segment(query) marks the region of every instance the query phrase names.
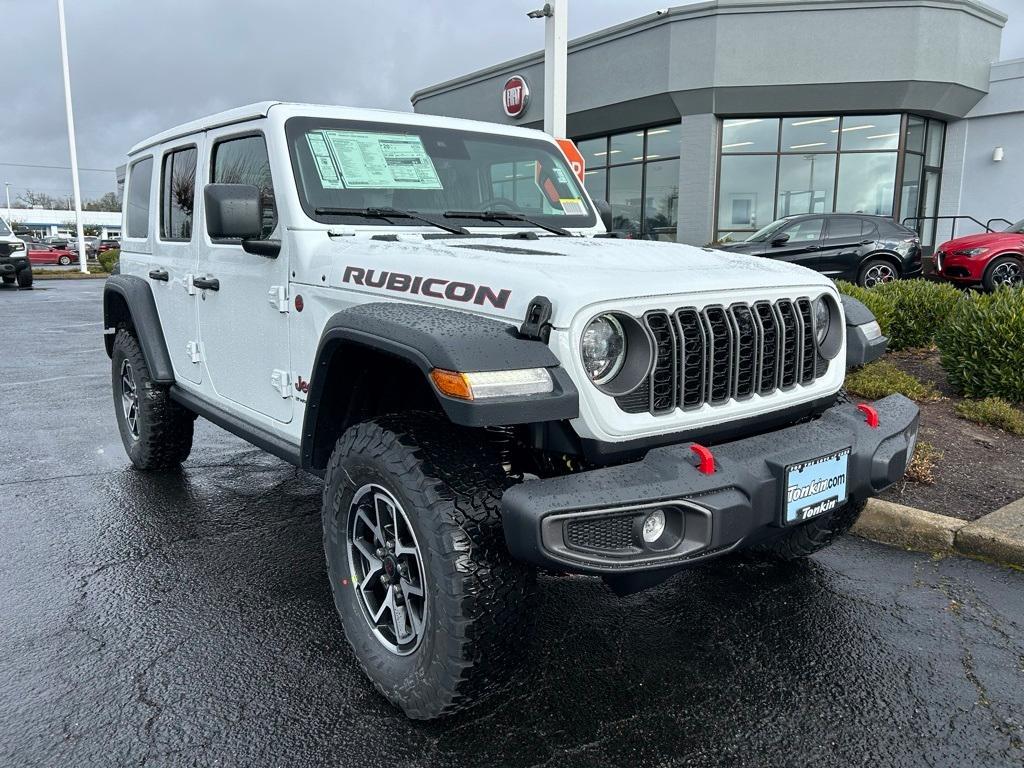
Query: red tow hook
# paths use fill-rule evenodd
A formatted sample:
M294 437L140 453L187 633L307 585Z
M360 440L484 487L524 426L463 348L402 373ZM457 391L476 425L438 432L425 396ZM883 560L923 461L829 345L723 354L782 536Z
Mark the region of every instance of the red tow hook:
M858 410L865 414L865 420L869 427L876 430L879 426L879 416L877 410L871 406L866 404L860 404L856 406Z
M691 450L698 459L697 467L698 471L709 476L715 472L715 460L713 454L707 447L697 444L691 444Z

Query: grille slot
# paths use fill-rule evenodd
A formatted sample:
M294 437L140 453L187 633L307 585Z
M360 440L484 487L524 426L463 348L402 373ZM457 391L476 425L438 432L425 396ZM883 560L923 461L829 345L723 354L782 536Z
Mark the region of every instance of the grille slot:
M633 540L633 516L621 516L571 520L566 524L565 535L566 543L571 547L582 549L604 551L608 552L634 549L636 545Z
M688 410L771 394L797 386L810 384L828 371L828 363L817 351L814 337L812 304L807 297L733 304L727 307L715 305L702 308L684 307L673 310L653 310L644 314L643 321L655 345L656 358L652 372L634 392L615 398L623 412L659 415L681 408Z

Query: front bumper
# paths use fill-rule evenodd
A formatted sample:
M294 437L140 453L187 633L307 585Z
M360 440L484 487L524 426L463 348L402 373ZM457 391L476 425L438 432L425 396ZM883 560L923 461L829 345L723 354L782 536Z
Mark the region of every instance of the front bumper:
M14 275L29 266L29 262L26 256L22 255L20 256L0 256L0 275Z
M940 250L936 252L934 258L935 274L947 280L969 284L981 282L989 259L984 257L956 255L947 253Z
M512 556L554 570L605 575L633 573L681 566L720 555L783 533L784 481L786 467L850 448L847 470L847 493L851 502L866 499L897 481L906 471L909 443L916 438L919 417L917 405L899 394L873 403L880 419L877 429L869 426L855 404L834 405L817 420L714 447L715 473L703 475L694 464L690 443L652 449L641 461L559 477L525 482L506 490L502 500L505 537ZM639 530L645 516L659 507L678 531L671 547L658 551L644 544Z

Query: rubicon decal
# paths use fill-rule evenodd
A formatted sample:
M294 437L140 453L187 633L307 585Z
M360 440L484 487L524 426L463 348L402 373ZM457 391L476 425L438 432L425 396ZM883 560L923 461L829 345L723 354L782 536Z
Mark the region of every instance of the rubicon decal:
M488 304L499 309L505 308L511 295L511 289L496 289L488 286L433 277L429 277L351 266L347 266L343 276L343 282L366 287L381 288L395 292L412 294L464 303L471 303L482 306Z

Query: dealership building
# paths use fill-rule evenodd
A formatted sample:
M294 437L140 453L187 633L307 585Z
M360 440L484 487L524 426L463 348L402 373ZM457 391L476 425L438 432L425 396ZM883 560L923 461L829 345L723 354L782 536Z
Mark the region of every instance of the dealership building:
M933 217L963 216L997 229L1024 217L1024 60L998 61L1005 15L975 0L715 0L667 9L569 41L567 130L585 156L585 183L592 196L610 201L616 229L633 236L702 244L721 238L741 239L780 216L837 211L886 215L919 227L925 246L948 238L954 221ZM540 128L543 123L543 54L538 52L418 90L411 98L415 111ZM957 234L980 230L967 218L955 221Z

